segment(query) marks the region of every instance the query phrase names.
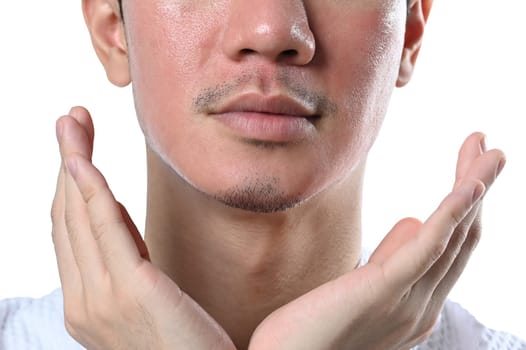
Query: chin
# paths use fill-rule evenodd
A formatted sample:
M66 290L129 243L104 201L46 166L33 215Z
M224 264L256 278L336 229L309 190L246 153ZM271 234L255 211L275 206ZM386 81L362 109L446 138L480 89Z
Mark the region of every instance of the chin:
M305 199L300 196L290 196L276 188L271 184L267 184L261 183L260 185L250 186L239 186L219 193L213 196L215 200L229 207L257 213L270 213L283 212L297 206L302 203Z
M217 175L217 173L211 172L217 176L196 177L179 175L186 183L199 192L212 199L228 207L234 208L256 213L269 213L284 212L301 204L311 198L315 193L320 192L319 183L313 183L306 178L301 178L296 174L293 176L284 176L292 174L278 174L274 172L263 174L254 175L254 173L242 175L240 171L236 175L226 174Z

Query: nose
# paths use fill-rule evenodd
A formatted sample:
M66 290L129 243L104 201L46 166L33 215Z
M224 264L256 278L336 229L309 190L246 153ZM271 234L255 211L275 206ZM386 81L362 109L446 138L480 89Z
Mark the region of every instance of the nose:
M233 60L240 61L252 56L259 56L271 61L292 65L306 65L313 59L315 52L315 38L309 26L309 20L303 2L299 0L232 0L228 20L226 24L223 40L223 48L226 55Z

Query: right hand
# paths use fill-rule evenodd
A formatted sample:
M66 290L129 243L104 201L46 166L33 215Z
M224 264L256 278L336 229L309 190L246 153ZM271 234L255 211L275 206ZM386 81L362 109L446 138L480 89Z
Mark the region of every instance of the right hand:
M342 349L395 350L410 349L424 341L432 333L448 294L462 273L481 235L481 208L483 196L496 179L505 162L505 155L498 149L486 151L480 133L473 133L464 143L459 153L454 188L424 223L412 218L402 219L388 234L377 248L366 264L314 289L276 310L259 325L251 338L249 350L287 350L308 349L325 350Z
M93 125L88 111L80 107L76 107L57 121L57 133L62 161L52 208L53 238L64 298L65 326L70 335L88 349L142 349L207 349L235 349L231 340L223 329L194 301L186 294L165 274L150 262L146 246L124 207L116 201L103 176L91 163L94 133Z

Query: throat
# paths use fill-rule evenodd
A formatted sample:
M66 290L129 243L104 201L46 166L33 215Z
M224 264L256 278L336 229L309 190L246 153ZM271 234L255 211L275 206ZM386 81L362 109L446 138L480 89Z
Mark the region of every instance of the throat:
M337 232L312 234L295 230L270 235L248 230L242 235L222 232L209 232L205 239L200 232L163 234L149 236L148 245L156 249L151 249L152 262L158 266L171 278L225 329L239 349L246 349L252 334L259 324L273 311L315 288L353 269L360 258L360 244L359 235L341 234Z

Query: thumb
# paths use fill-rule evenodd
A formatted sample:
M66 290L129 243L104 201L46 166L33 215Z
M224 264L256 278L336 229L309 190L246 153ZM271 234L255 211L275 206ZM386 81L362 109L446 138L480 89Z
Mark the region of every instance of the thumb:
M418 234L419 230L422 225L421 221L415 218L404 218L397 223L384 238L370 257L369 261L379 265L381 265L386 261L399 249Z

